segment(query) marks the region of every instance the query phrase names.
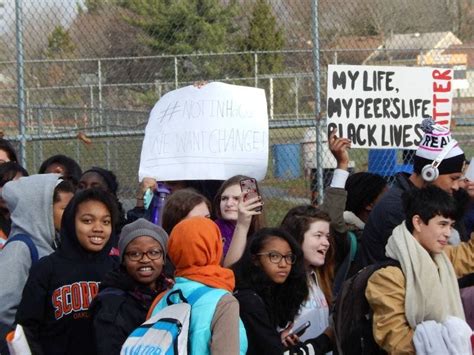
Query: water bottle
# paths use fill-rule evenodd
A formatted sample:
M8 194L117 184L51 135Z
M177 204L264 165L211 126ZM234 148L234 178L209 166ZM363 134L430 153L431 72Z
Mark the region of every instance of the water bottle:
M150 205L149 209L151 209L150 217L150 221L155 224L161 226L162 220L163 209L167 198L171 191L165 187L164 183L158 182L156 191L154 193L152 201Z

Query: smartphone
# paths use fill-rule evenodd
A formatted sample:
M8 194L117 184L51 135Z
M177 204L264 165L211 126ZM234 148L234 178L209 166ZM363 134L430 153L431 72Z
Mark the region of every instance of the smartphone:
M254 197L260 196L256 179L252 178L248 178L250 179L246 179L240 180L240 184L241 190L242 192L246 192L246 197L245 195L244 201ZM263 208L264 207L260 206L254 210L258 212L262 211Z
M292 335L294 334L298 336L298 337L302 336L308 327L310 327L311 323L312 322L308 321L304 323L297 328L296 329L292 329L288 335Z

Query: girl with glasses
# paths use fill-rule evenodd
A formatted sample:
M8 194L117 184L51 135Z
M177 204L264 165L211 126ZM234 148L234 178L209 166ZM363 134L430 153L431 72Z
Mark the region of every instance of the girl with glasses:
M308 295L302 250L296 241L284 230L276 228L263 228L251 237L242 258L232 267L236 277L236 290L233 295L238 299L240 307L240 315L246 329L249 344L247 354L301 354L305 353L322 354L328 346L328 337L315 338L291 347L286 347L281 340L281 335L278 330L287 328L298 312L301 304Z
M119 268L108 273L100 285L100 291L93 303L90 310L93 317L93 323L97 354L119 354L123 344L132 331L144 322L148 311L154 299L158 294L171 286L171 281L166 278L163 272L163 268L166 258L168 235L162 228L144 219L140 218L134 222L125 226L122 230L119 246L121 264Z

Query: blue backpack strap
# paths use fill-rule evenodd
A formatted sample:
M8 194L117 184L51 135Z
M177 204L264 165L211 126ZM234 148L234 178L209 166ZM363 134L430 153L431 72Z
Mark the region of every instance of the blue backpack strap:
M350 240L350 258L351 262L354 261L357 251L357 238L354 232L350 231L348 231L348 237Z
M187 298L187 302L192 306L195 302L199 300L199 298L203 296L205 294L215 289L207 286L201 286L193 291Z
M38 251L36 246L29 235L23 234L17 234L13 236L8 238L6 244L5 242L5 246L9 243L15 241L20 241L24 242L27 246L29 250L32 262L32 265L36 263L39 259L39 256Z

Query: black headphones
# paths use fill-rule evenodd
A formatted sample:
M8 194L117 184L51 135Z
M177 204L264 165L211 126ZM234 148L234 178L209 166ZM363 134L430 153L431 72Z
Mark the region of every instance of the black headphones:
M449 143L445 146L439 154L431 164L426 165L422 168L421 175L424 181L428 182L432 182L436 180L439 176L439 172L438 167L450 151L454 148L458 141L451 139Z

